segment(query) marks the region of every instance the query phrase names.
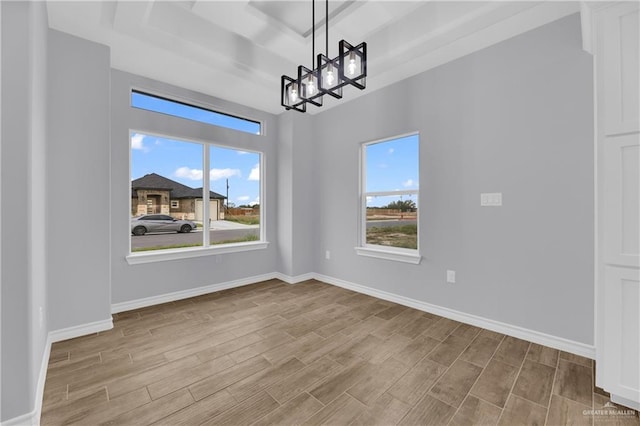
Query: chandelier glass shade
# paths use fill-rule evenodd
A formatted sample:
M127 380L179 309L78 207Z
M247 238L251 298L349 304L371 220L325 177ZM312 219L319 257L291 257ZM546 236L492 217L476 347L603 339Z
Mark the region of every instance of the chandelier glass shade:
M298 66L297 79L282 74L281 81L281 105L287 110L295 110L301 112L306 112L306 105L322 106L323 95L329 95L338 99L342 98L343 92L343 87L350 85L362 90L366 88L367 64L367 47L365 41L354 47L343 39L339 43L339 53L337 57L331 59L328 55L328 0L325 0L326 9L325 28L326 53L315 56L315 8L314 0L312 0L312 57L314 61L314 68L310 69L302 65Z

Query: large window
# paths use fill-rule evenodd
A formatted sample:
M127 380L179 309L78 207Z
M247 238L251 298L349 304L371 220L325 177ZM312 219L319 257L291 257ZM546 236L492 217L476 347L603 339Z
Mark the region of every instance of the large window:
M199 122L259 135L261 134L261 124L255 121L230 115L204 108L146 93L139 91L133 90L131 94L131 105L134 107L151 111L165 114Z
M261 241L261 154L222 147L207 143L187 141L133 131L130 136L131 150L131 177L130 240L132 253L169 250L176 251L213 246L238 248L256 241Z
M386 140L362 144L361 233L358 254L369 255L414 263L419 262L418 247L418 193L419 171L419 135L414 134Z

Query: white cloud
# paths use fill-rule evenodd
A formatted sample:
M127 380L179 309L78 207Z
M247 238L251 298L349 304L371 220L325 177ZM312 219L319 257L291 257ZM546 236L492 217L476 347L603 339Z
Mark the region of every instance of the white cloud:
M259 197L257 197L253 200L255 201L253 201L248 204L252 206L260 204L260 200Z
M249 181L259 181L260 177L260 171L259 164L256 164L251 170L251 171L248 178Z
M131 148L135 150L141 150L147 153L148 149L144 144L144 140L146 136L147 135L136 133L131 137Z
M415 183L412 179L408 179L408 180L402 183L403 186L409 188L407 187L412 187L416 184Z
M395 150L394 148L389 148L388 150L388 154L393 154Z
M181 167L176 170L174 174L176 177L189 179L190 180L202 180L203 174L202 170L197 169L193 169L186 167Z
M240 196L236 198L238 199L236 200L241 201L247 201L251 198L248 196Z
M236 152L240 155L244 155L249 154L248 152L244 151L238 151Z
M234 176L241 177L241 171L238 169L224 168L226 169L215 169L215 168L210 170L210 179L215 181L216 180L224 179L229 178Z

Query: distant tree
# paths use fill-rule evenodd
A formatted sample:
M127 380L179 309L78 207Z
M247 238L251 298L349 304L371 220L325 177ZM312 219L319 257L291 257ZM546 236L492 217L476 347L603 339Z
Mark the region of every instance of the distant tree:
M412 211L416 209L416 205L414 201L412 200L398 200L400 201L395 201L390 203L386 206L383 208L392 209L396 209L401 211L402 212Z
M236 207L235 203L231 202L228 202L227 205L228 208L234 208Z

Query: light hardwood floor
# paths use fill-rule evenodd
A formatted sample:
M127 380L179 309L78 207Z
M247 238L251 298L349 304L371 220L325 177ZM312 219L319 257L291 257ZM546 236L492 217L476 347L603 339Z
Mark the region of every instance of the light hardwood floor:
M273 279L266 282L115 315L113 330L53 344L43 400L42 425L78 424L85 425L201 425L289 424L372 425L445 425L498 424L504 425L619 424L640 425L637 415L591 414L590 409L601 409L609 398L594 392L591 360L311 280L294 286Z

